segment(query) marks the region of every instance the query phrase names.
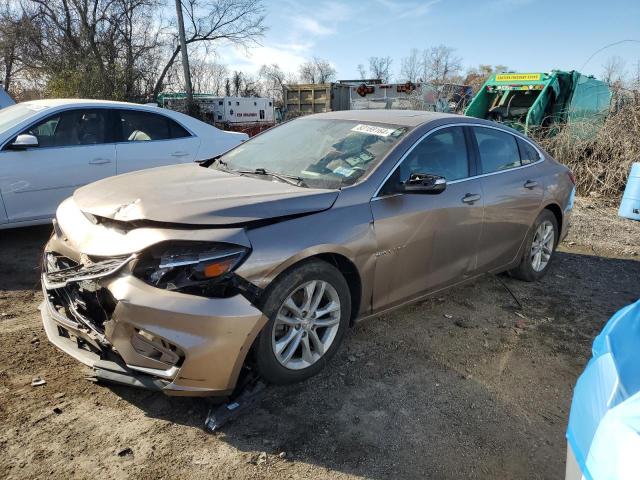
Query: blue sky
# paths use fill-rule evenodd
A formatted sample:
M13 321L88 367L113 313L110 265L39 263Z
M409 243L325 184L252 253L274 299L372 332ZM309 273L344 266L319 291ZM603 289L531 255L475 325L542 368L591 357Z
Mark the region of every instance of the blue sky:
M367 65L369 56L390 56L394 59L392 67L395 76L399 75L401 60L413 48L421 49L440 44L454 47L466 67L482 64L503 64L516 71L546 71L552 69L580 69L591 54L607 44L626 39L640 40L640 0L610 0L606 1L584 0L385 0L264 0L267 11L266 23L270 29L259 45L247 51L226 47L218 50L218 60L233 69L255 71L263 63L278 63L284 70L294 72L302 61L314 56L329 60L337 70L339 78L358 78L357 65L361 63ZM604 63L611 55L618 55L626 61L628 71L633 71L640 60L640 42L628 42L600 52L583 68L583 73L600 74Z

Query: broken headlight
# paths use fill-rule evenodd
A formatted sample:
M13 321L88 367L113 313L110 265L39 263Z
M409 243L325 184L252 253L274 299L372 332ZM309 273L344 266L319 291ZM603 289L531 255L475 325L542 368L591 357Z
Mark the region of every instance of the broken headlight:
M219 243L193 242L182 242L156 245L142 254L133 268L133 274L152 286L168 290L183 291L188 293L201 294L224 280L248 255L249 249L238 245Z

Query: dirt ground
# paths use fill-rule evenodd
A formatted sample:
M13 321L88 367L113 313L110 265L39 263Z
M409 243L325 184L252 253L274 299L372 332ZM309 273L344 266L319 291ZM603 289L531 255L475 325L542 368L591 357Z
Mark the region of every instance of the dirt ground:
M571 236L562 244L550 272L540 283L523 283L505 276L489 277L424 302L357 325L334 360L317 378L291 387L269 387L261 403L216 435L202 429L209 406L202 400L168 398L161 394L121 387L97 385L85 379L88 370L48 343L39 319L39 252L49 233L48 227L0 231L0 477L5 478L260 478L562 478L564 474L565 430L573 386L589 357L592 339L616 310L640 297L640 224L616 218L616 208L591 199L578 199ZM44 386L30 386L36 375L46 380ZM501 282L507 285L522 304L521 310Z

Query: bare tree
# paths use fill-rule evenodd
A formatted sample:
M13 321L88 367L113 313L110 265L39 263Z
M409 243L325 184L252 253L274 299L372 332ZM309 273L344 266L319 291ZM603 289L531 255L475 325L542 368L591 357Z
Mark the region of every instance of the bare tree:
M493 66L484 64L481 64L477 67L468 69L465 76L462 81L465 85L471 86L474 92L477 92L491 75L502 72L507 71L508 67L501 65L497 65Z
M634 70L631 76L630 83L631 89L632 89L639 92L640 94L640 60L639 60L635 63L634 68Z
M0 58L2 62L0 65L0 71L3 86L7 90L11 89L13 80L15 76L20 74L25 68L24 64L21 60L21 56L24 48L23 41L29 34L32 29L31 19L23 12L17 11L9 1L6 1L0 8Z
M308 61L303 63L299 67L299 74L301 81L305 83L309 83L313 84L316 83L316 73L315 66L312 61Z
M156 0L114 0L114 4L122 14L111 20L115 23L120 39L112 46L124 52L124 80L122 98L129 99L141 96L147 96L150 91L158 69L158 60L161 48L159 39L160 31L158 24L160 20L157 10L161 4Z
M401 62L401 75L404 80L412 82L416 82L420 74L421 66L420 52L415 48L410 51L409 56L403 58Z
M369 70L372 77L381 80L385 83L389 82L391 79L390 69L391 67L392 61L391 57L387 56L388 57L369 57Z
M313 59L317 73L318 79L318 83L326 83L335 80L336 71L329 61L315 57Z
M335 79L336 71L329 61L315 57L313 59L300 65L299 70L301 81L308 83L325 83L333 81Z
M423 80L431 82L437 85L450 82L454 76L458 75L461 69L461 58L455 55L455 49L444 45L439 45L428 49L423 52L422 71Z
M261 0L185 0L183 4L185 20L186 40L186 45L196 44L206 48L215 42L226 41L238 45L246 46L258 40L265 32L267 28L264 24L264 8ZM158 95L163 87L165 79L180 52L180 46L174 35L172 41L172 50L157 79L154 89L154 98Z
M149 76L156 71L155 56L159 52L158 25L159 0L23 0L21 7L23 17L29 20L28 28L20 28L21 64L31 77L38 75L46 80L47 94L57 96L81 96L122 99L129 99L139 96L149 83Z
M610 85L616 84L621 85L626 75L626 62L620 56L615 55L610 57L609 57L603 65L602 80L606 83Z
M229 74L227 66L216 62L208 61L206 58L190 57L192 83L193 81L193 89L195 93L212 93L216 95L222 95L225 81ZM179 84L183 84L182 79Z
M358 64L357 68L361 80L365 80L367 75L366 72L365 66L362 64Z
M273 99L276 105L282 105L283 101L283 87L287 80L287 74L276 64L272 64L270 65L263 65L259 71L259 76L264 86L264 90L266 94Z
M232 75L231 80L232 91L234 96L239 96L240 93L243 85L243 73L240 71L234 71Z
M243 74L243 80L241 88L241 96L246 97L259 97L263 95L263 86L260 79L248 74Z

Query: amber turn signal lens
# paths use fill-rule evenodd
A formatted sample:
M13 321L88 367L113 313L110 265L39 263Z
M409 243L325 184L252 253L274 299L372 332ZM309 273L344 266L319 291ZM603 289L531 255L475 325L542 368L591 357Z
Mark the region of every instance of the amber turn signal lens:
M227 272L232 266L235 260L236 259L226 259L217 262L206 265L203 270L203 274L205 278L212 278L217 277Z

